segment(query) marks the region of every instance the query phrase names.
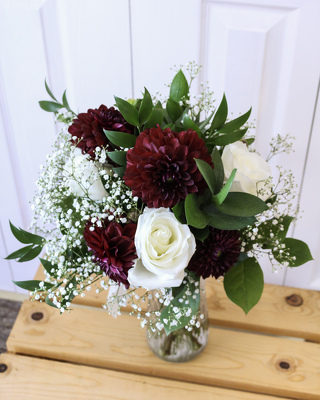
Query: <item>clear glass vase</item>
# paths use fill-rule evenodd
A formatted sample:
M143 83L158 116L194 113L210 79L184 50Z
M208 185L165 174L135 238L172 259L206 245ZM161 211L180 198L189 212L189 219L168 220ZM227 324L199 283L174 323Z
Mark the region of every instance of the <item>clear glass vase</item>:
M160 323L160 317L156 317L154 313L151 314L152 321L152 325L150 325L150 319L147 330L147 342L153 353L161 359L172 362L185 362L194 358L202 352L208 341L209 328L208 317L208 313L205 290L205 282L202 278L200 281L200 305L196 320L191 330L184 328L174 331L167 335L163 327L161 330L152 328L158 322L154 320L158 318ZM148 311L151 312L159 310L161 307L159 300L161 296L156 295L157 291L153 291L152 299L149 300Z

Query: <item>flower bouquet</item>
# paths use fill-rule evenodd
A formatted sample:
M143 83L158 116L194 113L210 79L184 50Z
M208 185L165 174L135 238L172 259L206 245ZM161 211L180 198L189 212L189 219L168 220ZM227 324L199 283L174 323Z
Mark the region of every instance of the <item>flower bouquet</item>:
M260 300L264 285L263 274L258 261L261 256L269 257L273 270L280 265L296 267L312 259L308 246L300 240L286 237L290 224L296 220L298 210L292 205L294 184L292 174L279 168L277 176L273 176L268 161L279 152L290 150L289 138L276 137L271 144L271 152L265 161L253 148L254 138L248 134L250 111L234 119L228 119L228 107L225 95L218 107L214 107L213 93L204 84L198 97L190 94L191 83L200 69L195 63L190 63L186 69L190 76L189 82L181 69L176 73L170 86L168 99L160 100L152 97L146 88L141 98L125 100L115 96L115 106L102 106L77 115L71 110L64 91L61 104L54 96L46 83L46 91L53 100L40 102L41 109L54 113L61 130L38 180L38 192L33 202L34 217L31 226L33 234L10 224L13 235L26 246L6 257L23 262L37 257L45 246L45 256L40 258L46 277L44 281L26 281L14 282L19 286L30 291L33 299L43 301L63 312L70 310L72 300L77 296L84 296L87 290L106 291L103 307L113 314L120 314L123 307L138 315L142 327L148 325L149 343L155 353L169 360L189 359L202 350L206 343L208 334L203 281L209 277L222 278L226 295L246 313Z

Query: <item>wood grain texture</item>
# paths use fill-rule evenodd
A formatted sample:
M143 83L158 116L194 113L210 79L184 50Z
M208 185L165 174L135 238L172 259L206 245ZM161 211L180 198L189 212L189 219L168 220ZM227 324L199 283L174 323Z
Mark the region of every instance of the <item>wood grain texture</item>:
M47 360L9 354L1 354L0 363L7 364L8 370L0 374L0 400L55 400L59 398L66 400L147 400L151 399L156 400L174 400L181 398L188 400L199 398L203 400L210 400L214 399L225 400L286 400L278 397L272 397L207 386L201 386L193 384L113 371Z
M212 278L206 279L206 289L210 323L214 325L280 335L302 338L320 343L320 292L268 284L265 284L264 292L260 301L247 315L227 298L223 286L223 282L219 282ZM91 291L87 292L84 298L78 297L74 298L74 303L79 304L96 307L101 307L107 297L107 292L102 292L97 294L93 288ZM302 300L302 304L298 306L289 305L285 299L293 294L300 296ZM40 266L34 279L44 280L44 275Z
M317 344L221 329L210 329L209 343L204 352L196 359L188 363L171 365L155 357L148 348L145 338L145 332L140 330L137 319L126 315L114 319L98 309L76 309L68 315L63 315L41 303L25 301L20 312L7 343L8 351L16 353L69 361L89 365L183 381L265 394L283 396L306 400L320 398L320 373L319 368L320 346ZM36 312L44 313L41 321L34 321L30 316ZM286 363L287 369L279 367L281 362Z

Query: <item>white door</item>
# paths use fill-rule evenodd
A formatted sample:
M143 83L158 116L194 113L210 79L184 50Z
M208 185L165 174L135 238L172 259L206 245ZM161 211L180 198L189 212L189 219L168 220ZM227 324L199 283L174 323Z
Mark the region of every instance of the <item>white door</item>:
M0 132L1 188L0 251L2 257L20 246L9 232L8 219L26 230L31 218L28 202L33 197L39 164L43 163L55 136L55 127L52 116L40 110L36 101L47 98L44 88L45 76L56 95L61 96L64 89L68 88L68 97L73 109L81 111L97 107L102 103L110 106L113 102L113 94L123 97L138 97L146 86L153 93L166 91L164 84L169 83L173 76L172 66L194 61L204 66L199 80L209 80L218 102L224 91L234 115L253 107L253 117L256 121L257 150L264 156L271 138L278 133L296 136L294 153L290 156L281 155L276 162L291 169L301 187L301 207L305 212L292 233L296 237L308 242L315 258L320 244L319 230L316 223L319 219L317 204L318 189L316 172L320 166L316 152L319 147L320 111L316 106L320 67L320 24L320 3L315 0L258 0L252 1L172 0L0 0ZM320 289L320 276L315 261L299 268L272 274L269 264L263 266L267 282ZM1 260L0 290L15 290L10 280L32 279L38 264L37 260L26 265Z

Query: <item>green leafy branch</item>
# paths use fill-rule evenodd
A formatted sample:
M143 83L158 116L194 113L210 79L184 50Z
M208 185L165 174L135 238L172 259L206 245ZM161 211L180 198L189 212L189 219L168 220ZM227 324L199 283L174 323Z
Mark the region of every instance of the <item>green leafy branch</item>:
M49 101L43 100L38 102L40 106L44 111L49 112L57 113L60 109L64 108L69 112L76 116L76 115L71 109L67 100L66 91L66 89L64 92L62 96L62 103L59 102L53 94L45 79L45 86L46 90L49 95L54 101Z

